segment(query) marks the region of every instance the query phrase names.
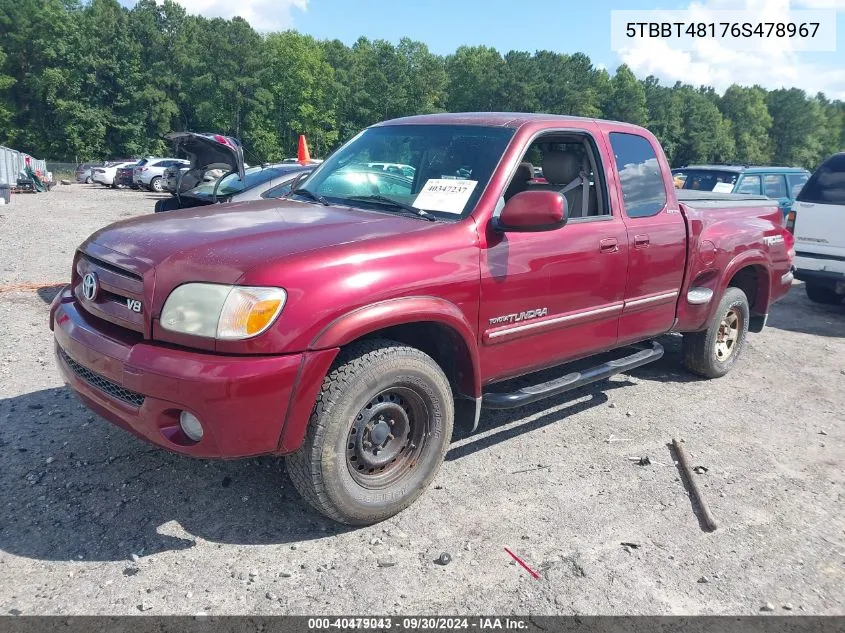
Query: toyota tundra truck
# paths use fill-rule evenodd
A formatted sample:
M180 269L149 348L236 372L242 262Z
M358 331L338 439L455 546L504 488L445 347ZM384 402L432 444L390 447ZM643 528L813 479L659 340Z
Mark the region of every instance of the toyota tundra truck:
M776 201L742 195L676 190L663 150L650 131L630 124L542 114L463 113L414 116L373 125L346 143L285 198L190 209L130 219L105 227L86 240L75 254L70 285L57 296L49 310L57 361L67 383L93 411L146 441L184 455L211 459L284 454L290 477L305 500L325 516L350 525L372 524L398 513L417 499L435 477L451 441L457 398L474 402L474 431L484 410L517 408L653 362L664 354L657 337L673 332L683 334L683 364L706 379L724 376L738 362L748 333L762 330L771 305L791 288L794 249ZM583 367L551 380L529 376L577 360ZM373 162L407 165L400 174L372 168ZM508 390L506 380L528 375L527 386Z

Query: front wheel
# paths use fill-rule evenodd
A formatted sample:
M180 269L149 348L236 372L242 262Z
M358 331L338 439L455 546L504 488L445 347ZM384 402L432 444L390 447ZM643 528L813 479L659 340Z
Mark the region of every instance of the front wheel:
M354 525L369 525L391 517L412 504L428 486L438 471L450 442L454 417L453 396L448 380L436 362L422 351L383 338L356 343L344 350L325 379L312 414L304 443L300 450L286 458L287 470L295 486L304 499L322 514L339 522Z
M151 181L149 186L151 190L157 193L163 192L163 185L161 177L154 177Z
M728 287L725 292L716 311L714 318L707 329L701 332L687 333L683 334L683 362L686 368L694 373L709 378L716 378L726 375L736 362L744 347L749 325L750 311L748 301L744 292L738 288Z
M810 282L805 282L805 290L808 297L812 302L829 305L837 305L842 302L843 296L836 293L834 289L821 285Z

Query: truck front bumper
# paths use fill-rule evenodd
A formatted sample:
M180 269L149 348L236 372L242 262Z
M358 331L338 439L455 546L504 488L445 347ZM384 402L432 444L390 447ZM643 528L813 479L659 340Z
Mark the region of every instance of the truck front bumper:
M139 339L136 335L97 321L79 308L70 292L66 290L57 296L51 307L50 325L54 332L57 363L67 383L87 406L109 421L156 445L179 453L202 458L233 458L292 452L300 446L310 413L326 372L337 353L337 349L273 356L227 356L196 352ZM194 442L182 430L179 419L183 410L198 418L203 428L203 437Z

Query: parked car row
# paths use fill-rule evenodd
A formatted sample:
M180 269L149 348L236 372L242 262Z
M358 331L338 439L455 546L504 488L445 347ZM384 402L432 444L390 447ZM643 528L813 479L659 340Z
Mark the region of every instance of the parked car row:
M140 159L117 159L98 165L82 164L77 169L77 182L83 182L89 184L95 183L116 188L129 187L136 189L142 188L157 192L164 192L164 174L165 170L172 167L179 168L187 168L190 163L186 159L148 157Z

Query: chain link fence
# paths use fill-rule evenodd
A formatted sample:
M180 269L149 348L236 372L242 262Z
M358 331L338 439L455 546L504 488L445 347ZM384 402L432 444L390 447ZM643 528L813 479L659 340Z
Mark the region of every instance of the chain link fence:
M52 173L54 182L59 182L63 180L69 180L75 183L77 167L83 163L63 162L56 162L48 161L46 164L47 171Z

